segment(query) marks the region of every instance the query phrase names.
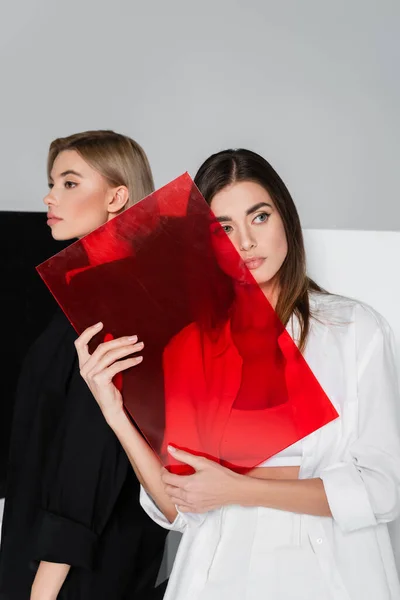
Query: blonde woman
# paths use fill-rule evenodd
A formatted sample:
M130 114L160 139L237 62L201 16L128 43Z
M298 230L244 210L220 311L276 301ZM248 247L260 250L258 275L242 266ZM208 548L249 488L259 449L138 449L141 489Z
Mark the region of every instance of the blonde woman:
M0 596L1 600L116 599L150 597L162 558L165 535L144 513L139 504L139 484L117 439L102 417L80 375L74 344L76 334L60 311L28 353L22 370L15 408L2 539L0 570ZM55 140L50 146L48 161L49 191L44 200L48 213L48 224L55 240L68 240L83 237L153 191L153 178L147 158L141 147L130 138L110 131L90 131ZM96 258L87 247L87 269L97 270ZM113 260L126 258L113 253ZM71 269L72 277L80 275Z

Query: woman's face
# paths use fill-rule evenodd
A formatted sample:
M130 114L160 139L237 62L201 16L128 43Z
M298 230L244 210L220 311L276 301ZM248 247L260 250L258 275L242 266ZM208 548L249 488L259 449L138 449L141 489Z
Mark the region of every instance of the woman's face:
M220 224L239 254L242 261L250 271L255 280L266 293L270 290L276 289L277 275L287 255L288 249L286 236L282 219L269 194L261 185L250 181L234 183L226 187L214 196L211 203L211 209ZM217 242L218 234L214 239L214 244L221 267L229 274L229 267L224 267L224 259L218 249L222 249L223 241Z
M111 188L105 178L88 164L75 150L67 150L61 152L56 158L54 162L49 183L50 190L44 200L48 208L48 225L50 226L53 238L59 240L67 240L75 238L81 238L109 220L115 214L110 210L116 190Z

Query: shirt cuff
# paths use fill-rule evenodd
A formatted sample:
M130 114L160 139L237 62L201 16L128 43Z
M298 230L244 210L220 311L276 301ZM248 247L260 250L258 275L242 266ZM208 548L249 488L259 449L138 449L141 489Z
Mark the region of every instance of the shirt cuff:
M94 567L95 549L98 537L94 532L83 525L79 523L43 510L42 510L39 516L38 526L35 540L33 559L39 561L45 561L65 564L77 567L81 567L90 570Z
M366 527L375 526L377 521L369 499L368 493L366 489L363 481L355 465L346 463L338 463L323 470L320 476L323 482L328 502L333 518L343 532L351 532Z
M194 526L196 527L202 524L205 518L205 514L186 513L182 513L177 509L178 514L172 524L159 509L151 497L141 485L140 494L140 504L145 511L153 521L162 527L169 530L183 532L187 526Z

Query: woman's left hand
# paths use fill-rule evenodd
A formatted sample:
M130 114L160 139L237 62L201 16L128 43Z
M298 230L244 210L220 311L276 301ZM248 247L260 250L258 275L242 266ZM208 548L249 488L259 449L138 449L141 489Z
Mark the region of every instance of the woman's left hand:
M162 479L165 486L165 490L180 512L204 513L218 508L225 505L238 503L239 491L244 477L208 459L174 448L168 447L169 451L174 458L181 462L189 465L195 469L195 474L185 476L173 474L163 468Z

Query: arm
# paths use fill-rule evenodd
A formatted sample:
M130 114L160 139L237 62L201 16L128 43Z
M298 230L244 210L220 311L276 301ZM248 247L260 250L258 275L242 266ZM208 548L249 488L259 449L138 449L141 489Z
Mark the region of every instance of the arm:
M70 565L51 563L42 561L37 571L31 592L30 600L56 600L56 599L67 576L70 569Z
M323 481L333 516L340 528L345 532L392 521L398 516L400 505L400 453L398 376L395 359L394 337L385 319L360 306L356 325L357 355L358 417L356 434L345 458L341 461L325 469L320 475Z
M91 356L88 351L89 340L101 329L102 323L85 330L75 343L78 354L81 374L97 402L103 414L106 421L120 441L141 484L153 499L157 506L169 521L173 522L177 515L176 508L165 491L161 479L161 465L158 459L150 447L137 430L133 427L124 411L122 397L120 393L113 383L113 379L116 374L140 364L142 356L131 356L143 348L143 343L137 343L137 336L120 338L99 345Z
M56 598L71 568L77 567L89 570L93 569L97 545L113 511L130 468L126 455L112 431L105 421L85 383L80 376L79 372L75 367L70 378L66 398L62 403L65 408L54 432L51 446L47 449L41 484L42 490L41 508L38 519L38 527L33 546L32 558L40 563L32 589L32 599Z
M246 475L239 475L207 459L190 454L180 450L170 448L170 452L179 460L193 467L197 473L185 477L172 474L164 469L162 477L167 492L181 512L204 512L212 510L224 505L260 506L304 514L319 516L332 516L323 483L319 478L304 480L260 479Z
M75 384L67 401L68 407L60 421L54 440L48 451L42 481L42 498L32 553L32 558L40 563L32 588L31 600L53 599L57 597L72 566L91 570L94 565L94 558L98 541L107 523L125 480L129 466L126 457L114 436L97 409L93 412L93 401L87 388L78 380L81 390Z
M175 506L165 492L161 477L161 465L157 457L148 444L140 434L133 426L126 415L123 410L115 413L108 423L116 435L125 451L139 481L148 494L154 499L156 505L171 524L175 519L177 515L177 511Z
M330 517L332 516L322 480L318 478L303 480L266 480L251 478L246 478L246 481L241 481L236 490L236 503L245 506L260 506L282 510L296 513Z

